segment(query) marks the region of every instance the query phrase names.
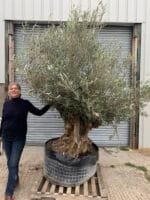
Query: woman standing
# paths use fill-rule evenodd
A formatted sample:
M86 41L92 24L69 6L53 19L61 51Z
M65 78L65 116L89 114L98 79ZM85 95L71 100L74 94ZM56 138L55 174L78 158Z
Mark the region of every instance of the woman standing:
M50 108L50 105L46 105L41 109L39 109L33 106L32 103L27 100L22 99L21 96L21 88L19 84L17 83L11 83L8 88L8 94L10 98L4 103L3 108L2 118L0 132L0 141L3 141L5 152L7 158L8 174L8 179L5 194L5 200L13 200L13 195L15 187L19 182L19 175L18 177L19 169L19 163L24 146L25 146L27 129L27 118L28 112L31 112L32 114L41 116L42 115Z

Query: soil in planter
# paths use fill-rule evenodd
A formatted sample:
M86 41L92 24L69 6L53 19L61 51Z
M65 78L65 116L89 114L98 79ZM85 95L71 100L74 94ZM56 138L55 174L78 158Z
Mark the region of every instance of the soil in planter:
M62 135L62 136L55 140L50 140L47 144L47 148L56 152L66 154L72 157L79 157L83 155L92 154L94 154L96 151L95 147L94 147L92 142L88 137L84 137L80 139L80 144L76 144L71 136L69 138L66 134Z

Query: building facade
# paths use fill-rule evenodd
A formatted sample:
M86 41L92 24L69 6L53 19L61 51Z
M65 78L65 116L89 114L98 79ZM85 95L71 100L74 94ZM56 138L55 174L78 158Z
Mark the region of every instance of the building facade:
M2 107L2 102L4 101L5 93L5 87L8 83L10 81L16 80L20 82L20 77L14 69L13 64L14 55L22 51L25 44L22 39L22 25L25 21L29 24L37 23L41 25L41 30L45 28L47 23L58 23L61 21L67 21L69 13L74 5L84 10L88 9L92 10L97 6L98 0L19 0L2 0L0 3L0 44L1 48L0 55L0 103L0 110ZM109 41L118 40L120 43L125 56L131 53L132 59L131 67L129 76L131 81L132 73L137 72L138 77L142 82L150 78L150 57L148 54L150 50L150 2L149 0L102 0L105 7L105 14L103 20L107 25L99 35L100 40L105 46L109 45ZM150 128L149 117L139 116L139 119L133 119L129 122L122 122L119 126L120 135L118 138L114 138L110 141L108 138L114 133L111 127L102 127L93 131L91 137L101 146L114 146L118 145L145 148L150 148L150 137L149 130ZM63 123L56 111L51 111L43 117L39 119L29 116L29 130L28 139L29 143L39 144L41 140L43 142L50 137L59 136L62 131L63 133ZM35 105L40 106L39 100L26 94L28 89L26 85L23 85L23 96L30 99ZM150 104L146 108L148 115L150 112ZM28 32L30 35L30 27Z

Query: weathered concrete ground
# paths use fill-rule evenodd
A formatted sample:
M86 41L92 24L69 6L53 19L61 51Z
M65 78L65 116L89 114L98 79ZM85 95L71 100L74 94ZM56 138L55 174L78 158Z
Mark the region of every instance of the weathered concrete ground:
M100 159L99 161L101 165L103 177L108 190L109 200L150 200L150 183L148 179L149 178L150 164L150 153L141 152L137 151L119 151L116 149L110 149L100 149ZM42 167L44 155L43 151L43 147L36 146L26 146L23 153L20 165L20 184L15 193L15 200L30 200L31 195L33 186L35 186L41 178L42 174ZM4 153L0 158L0 200L4 200L4 193L6 182L7 173L6 164L6 159ZM70 197L70 200L74 199L74 200L78 199L82 200L86 200L89 198L80 197L74 198L76 197ZM60 200L65 200L65 197L59 196L55 199ZM132 166L124 165L127 163ZM147 173L143 171L147 169ZM141 168L137 166L143 166Z

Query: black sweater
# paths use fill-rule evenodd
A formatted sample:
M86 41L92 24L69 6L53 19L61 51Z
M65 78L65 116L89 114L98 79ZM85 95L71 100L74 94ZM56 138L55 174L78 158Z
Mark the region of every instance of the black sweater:
M11 139L19 139L24 138L26 137L27 129L27 118L28 112L30 112L35 115L41 116L42 115L48 110L50 106L48 105L44 106L41 110L37 108L30 102L21 98L16 98L9 100L4 103L3 108L2 118L0 130L0 137Z

